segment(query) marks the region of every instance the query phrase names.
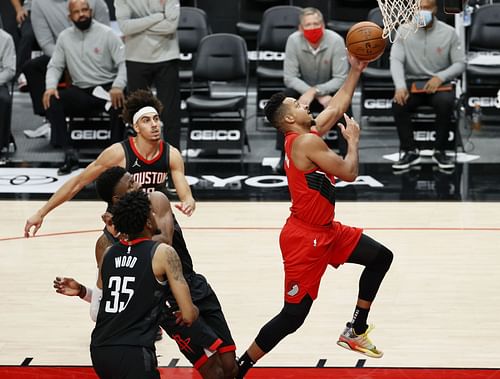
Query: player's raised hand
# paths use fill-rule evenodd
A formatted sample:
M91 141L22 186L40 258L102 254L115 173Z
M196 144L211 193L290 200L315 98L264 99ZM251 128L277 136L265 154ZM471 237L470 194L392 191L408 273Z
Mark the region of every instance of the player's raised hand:
M344 117L346 121L346 126L342 125L344 124L339 123L338 126L342 134L349 144L350 143L357 142L359 141L360 129L359 125L355 120L344 113Z

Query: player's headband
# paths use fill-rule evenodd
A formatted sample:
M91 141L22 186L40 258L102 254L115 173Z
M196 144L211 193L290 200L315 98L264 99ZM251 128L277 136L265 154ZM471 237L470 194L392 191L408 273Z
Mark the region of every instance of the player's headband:
M133 124L136 124L139 119L143 116L148 113L153 113L156 115L158 115L158 111L153 107L149 106L147 106L140 109L134 114L133 119Z

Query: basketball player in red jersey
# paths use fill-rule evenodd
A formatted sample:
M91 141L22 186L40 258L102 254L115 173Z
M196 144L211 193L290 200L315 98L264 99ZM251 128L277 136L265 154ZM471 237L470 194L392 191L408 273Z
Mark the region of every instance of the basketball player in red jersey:
M343 347L378 359L384 354L375 347L368 337L371 328L366 323L371 304L393 259L392 251L362 233L361 229L343 225L334 219L335 201L335 177L348 181L354 181L358 173L358 159L359 125L344 113L348 108L360 74L367 64L349 56L351 68L345 83L314 121L306 105L300 104L297 100L279 93L272 96L265 108L266 117L279 130L285 134L285 166L292 203L290 216L280 234L280 245L283 258L285 274L284 305L280 313L265 325L249 348L239 360L239 372L236 378L243 378L248 370L284 338L298 329L304 322L317 295L321 279L328 265L337 267L346 262L360 264L365 266L359 281L359 294L352 321L348 323L337 343ZM329 149L321 136L330 130L334 123L344 114L346 121L346 127L338 125L348 144L348 150L344 159Z
M148 91L138 90L129 95L125 104L123 112L124 121L132 125L137 135L123 142L113 144L106 149L78 175L68 181L52 195L50 199L34 214L26 221L24 232L25 237L34 236L40 228L46 215L61 204L71 199L87 185L91 183L108 168L115 166L123 167L134 175L134 177L146 191L160 190L165 188L168 175L172 179L181 204L175 206L183 213L190 216L195 209L195 202L184 174L184 163L179 151L162 140L160 117L162 106L158 99Z

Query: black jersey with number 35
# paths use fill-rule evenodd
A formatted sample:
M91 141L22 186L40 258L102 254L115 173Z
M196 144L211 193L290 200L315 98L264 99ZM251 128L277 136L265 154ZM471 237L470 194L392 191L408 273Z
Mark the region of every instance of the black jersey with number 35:
M165 302L167 294L170 290L167 282L160 284L157 280L152 269L152 258L157 248L158 243L148 239L139 239L128 242L120 242L110 247L103 260L101 270L103 292L95 327L91 339L91 346L97 347L102 346L123 345L142 346L154 349L154 342L161 316L165 309Z

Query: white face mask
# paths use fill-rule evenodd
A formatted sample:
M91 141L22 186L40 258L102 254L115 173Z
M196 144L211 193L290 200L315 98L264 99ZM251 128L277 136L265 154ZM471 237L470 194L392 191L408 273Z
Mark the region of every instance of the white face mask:
M428 10L420 10L418 16L417 14L419 28L420 27L424 27L428 25L432 22L433 18L433 14L432 11Z

